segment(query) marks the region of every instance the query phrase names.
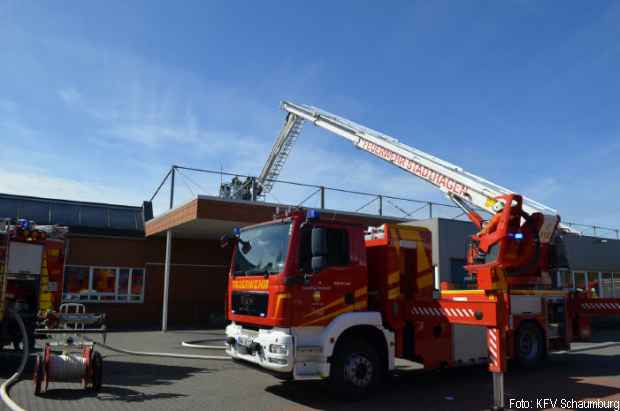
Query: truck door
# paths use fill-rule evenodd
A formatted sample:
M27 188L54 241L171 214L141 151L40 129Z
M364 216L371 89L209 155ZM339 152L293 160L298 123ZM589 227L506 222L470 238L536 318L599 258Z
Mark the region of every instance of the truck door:
M349 226L316 223L311 225L307 223L300 231L299 247L297 254L297 262L298 278L304 277L303 284L298 285L293 300L293 325L320 326L329 323L333 318L342 313L366 309L367 305L366 292L366 274L365 261L359 246L354 240L362 237L361 229ZM312 248L311 244L312 230L317 227L322 228L325 234L326 250L324 257L325 264L321 270L313 273L312 266Z

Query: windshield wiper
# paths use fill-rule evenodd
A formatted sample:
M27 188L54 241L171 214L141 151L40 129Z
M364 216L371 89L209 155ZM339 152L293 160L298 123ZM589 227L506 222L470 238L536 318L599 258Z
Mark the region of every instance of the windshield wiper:
M256 268L254 269L252 269L245 271L245 275L254 275L258 274L267 275L269 274L269 271L267 269L263 268L260 269Z

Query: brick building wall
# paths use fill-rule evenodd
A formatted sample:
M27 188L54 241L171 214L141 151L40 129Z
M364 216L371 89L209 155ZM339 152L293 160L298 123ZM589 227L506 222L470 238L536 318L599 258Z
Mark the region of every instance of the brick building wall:
M108 328L152 327L161 325L164 273L165 239L159 237L145 238L129 238L86 236L72 236L69 240L69 246L66 265L125 267L145 268L144 298L143 302L124 303L118 302L99 302L79 301L87 305L88 312L106 313ZM220 249L218 242L212 240L174 239L173 244L169 304L169 326L206 326L211 314L223 314L226 289L226 277L229 260L229 251Z

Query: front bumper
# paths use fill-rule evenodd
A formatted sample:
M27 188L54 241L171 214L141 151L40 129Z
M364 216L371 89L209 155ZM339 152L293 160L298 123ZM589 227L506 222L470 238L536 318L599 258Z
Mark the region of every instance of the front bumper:
M292 373L294 365L294 340L288 329L260 329L257 331L245 329L240 325L232 323L226 327L226 353L234 359L241 359L278 373ZM272 352L271 348L278 348L277 352Z

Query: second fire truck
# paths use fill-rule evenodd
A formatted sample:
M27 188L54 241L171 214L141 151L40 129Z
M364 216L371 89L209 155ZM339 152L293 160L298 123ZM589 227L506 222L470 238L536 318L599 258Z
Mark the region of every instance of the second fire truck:
M34 340L34 332L39 313L51 310L57 310L61 301L67 228L48 225L37 225L33 222L25 219L13 221L8 219L0 222L0 348L11 343L15 349L19 349L24 342L16 322L9 316L9 311L13 310L21 316L28 331L31 347Z

